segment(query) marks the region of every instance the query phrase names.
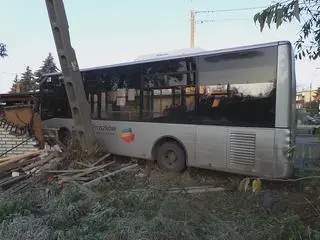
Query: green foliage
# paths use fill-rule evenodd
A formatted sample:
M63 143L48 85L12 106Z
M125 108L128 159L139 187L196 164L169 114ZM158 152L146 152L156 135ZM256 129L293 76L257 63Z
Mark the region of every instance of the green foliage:
M25 72L21 74L20 84L21 88L20 89L21 92L29 92L33 90L34 90L34 75L32 71L29 66L27 66Z
M36 71L34 75L35 77L35 84L34 84L35 89L39 89L39 85L41 80L42 75L44 74L53 73L59 71L59 70L56 65L54 61L54 59L51 53L49 53L49 54L43 62L42 66Z
M51 230L45 223L43 219L34 217L33 215L27 216L23 216L17 215L11 219L3 221L0 227L0 239L11 240L25 239L40 240L50 240Z
M10 218L13 215L25 216L26 215L35 214L39 212L38 206L42 203L44 202L44 196L38 193L40 192L35 192L30 190L29 192L19 195L4 194L4 193L0 194L0 223L5 220Z
M8 56L7 53L7 46L3 43L0 42L0 57L4 58L4 57Z
M16 88L19 83L20 87L21 85L20 92L28 92L32 90L36 90L39 88L39 84L41 76L44 74L56 72L58 71L58 69L54 61L53 57L51 53L49 53L49 54L45 60L44 59L43 64L38 70L33 73L29 66L27 67L25 72L22 75L20 80L17 75L16 75L11 88L10 93L14 93L16 92Z
M59 70L56 65L54 61L54 59L51 53L49 53L49 54L43 62L42 66L35 72L35 77L36 77L38 81L40 77L44 74L53 73L59 71Z
M317 59L320 55L320 0L291 0L287 1L280 1L272 5L260 12L255 14L254 19L254 23L259 22L260 26L260 29L262 32L266 24L270 29L271 24L275 24L277 29L285 22L290 22L295 19L300 22L303 22L302 29L301 27L299 38L295 43L297 50L296 58L303 59L301 58L308 57L313 60Z
M29 66L27 66L25 72L21 74L21 78L19 79L18 75L16 75L11 88L10 93L16 93L17 91L17 86L19 85L20 92L27 92L34 91L35 89L35 80L34 75L32 71Z
M18 77L18 75L16 75L13 82L10 92L11 93L16 93L17 92L17 88L20 83L20 81Z
M17 214L26 215L30 214L29 202L21 200L15 199L10 200L6 199L1 199L0 204L0 222L4 221L6 218L13 214Z
M91 203L85 198L85 194L75 188L65 189L60 193L58 197L53 199L45 208L46 213L51 215L47 220L48 224L55 229L59 229L63 228L71 227L78 224L81 218L81 217L85 216Z

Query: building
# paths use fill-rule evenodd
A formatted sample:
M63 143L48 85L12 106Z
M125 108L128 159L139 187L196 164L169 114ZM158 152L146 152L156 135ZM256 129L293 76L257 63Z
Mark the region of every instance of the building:
M2 117L4 113L4 108L7 107L18 105L32 105L36 104L39 94L40 93L27 92L25 93L12 93L0 94L0 117Z
M318 96L319 89L314 89L310 90L298 91L296 94L296 107L299 109L307 107L309 107L311 102L315 102L318 101L320 96Z

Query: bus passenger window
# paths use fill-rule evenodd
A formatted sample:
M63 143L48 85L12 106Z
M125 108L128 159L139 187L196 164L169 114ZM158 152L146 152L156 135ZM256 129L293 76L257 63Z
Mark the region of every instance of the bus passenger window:
M272 47L266 47L253 50L246 50L218 55L204 56L199 56L199 79L200 89L198 107L198 115L199 119L203 124L214 125L222 125L252 127L275 127L275 98L277 71L277 46Z
M183 58L174 60L147 63L143 65L143 85L144 89L143 110L143 116L142 120L156 122L181 123L194 123L196 119L195 111L196 101L195 69L194 58L185 59Z

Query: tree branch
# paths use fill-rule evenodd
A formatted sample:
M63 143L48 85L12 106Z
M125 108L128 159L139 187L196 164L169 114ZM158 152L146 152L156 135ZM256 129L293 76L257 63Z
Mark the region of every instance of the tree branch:
M0 43L0 57L4 58L4 57L8 56L7 53L7 47L4 43Z
M300 23L302 20L303 24L299 32L299 39L295 42L295 46L297 49L296 58L297 56L300 58L307 56L311 59L315 59L320 57L320 0L287 0L283 1L279 0L280 1L275 2L270 6L254 15L254 23L259 22L260 26L260 31L263 31L264 27L266 24L270 27L271 23L277 26L275 27L277 28L285 22L291 22L295 17ZM312 46L310 48L308 44Z
M310 9L311 8L307 7L306 6L307 12L309 12L311 15L312 19L316 22L317 20L313 14L310 10ZM305 5L307 6L307 4L305 0L302 1L306 4Z

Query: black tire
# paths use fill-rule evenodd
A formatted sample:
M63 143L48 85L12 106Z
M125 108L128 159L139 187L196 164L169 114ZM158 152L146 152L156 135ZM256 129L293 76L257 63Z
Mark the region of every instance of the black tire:
M58 134L58 139L64 146L68 146L70 144L71 140L71 134L69 130L64 128L60 128L62 129L59 129Z
M186 168L186 156L184 151L177 142L166 142L159 146L157 150L157 162L160 168L169 172L175 172L179 173L185 170Z

